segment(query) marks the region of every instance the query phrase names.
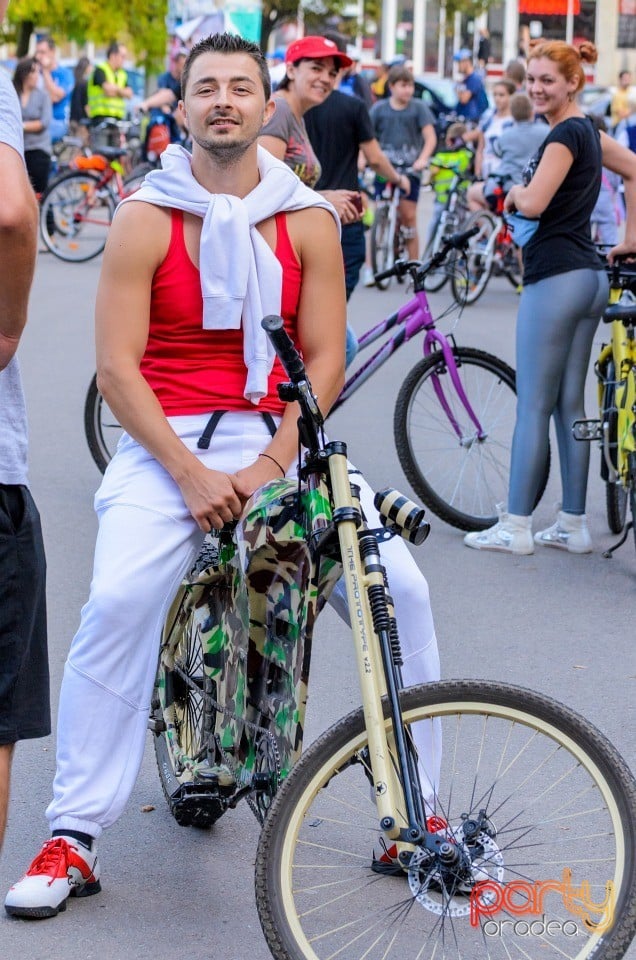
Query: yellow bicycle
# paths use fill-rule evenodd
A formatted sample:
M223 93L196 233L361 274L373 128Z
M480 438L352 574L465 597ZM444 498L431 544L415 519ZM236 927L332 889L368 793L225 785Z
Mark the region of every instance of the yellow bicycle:
M635 336L636 314L636 265L618 261L608 269L610 281L610 302L603 316L603 322L611 325L611 339L603 345L595 365L595 371L598 381L599 419L576 421L573 428L575 438L586 441L599 441L601 449L601 476L606 485L606 509L609 528L613 533L622 534L620 540L603 555L608 557L625 542L631 529L636 542L636 341ZM631 511L631 520L627 520L628 503Z

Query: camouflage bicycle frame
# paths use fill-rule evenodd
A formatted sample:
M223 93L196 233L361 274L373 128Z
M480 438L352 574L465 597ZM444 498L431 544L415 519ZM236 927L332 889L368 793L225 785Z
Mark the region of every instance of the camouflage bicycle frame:
M218 705L204 744L198 743L195 756L189 756L183 745L182 721L163 680L158 691L170 750L180 769L179 782L195 781L202 763L221 764L227 761L238 784L249 784L254 771L262 767L262 730L269 730L268 747L274 751L280 779L286 777L302 750L313 629L318 616L343 570L337 561L317 555L310 543L310 532L331 522L330 496L323 480L311 489L289 480L281 479L269 483L254 494L231 538L221 537L218 559L183 582L169 612L162 640L160 678L175 667L175 654L179 656L185 631L196 631L202 652L205 695Z

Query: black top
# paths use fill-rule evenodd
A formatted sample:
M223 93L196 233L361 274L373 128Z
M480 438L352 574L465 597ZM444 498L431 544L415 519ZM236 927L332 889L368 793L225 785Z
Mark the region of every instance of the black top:
M562 143L571 153L574 160L565 178L540 218L539 228L523 250L524 268L524 284L536 282L547 277L582 268L602 269L591 236L590 218L600 190L602 169L602 153L599 134L588 117L574 117L562 121L552 129L537 152L529 162L524 172L524 184L529 183L549 143Z
M78 82L72 90L70 104L70 120L74 121L78 123L83 120L87 120L87 114L86 109L88 98L87 92L88 82L86 79Z
M332 189L358 190L358 173L357 162L360 145L376 138L368 111L363 102L356 97L347 95L335 90L329 96L324 103L309 110L304 116L307 132L313 148L321 164L322 172L316 186L317 190Z

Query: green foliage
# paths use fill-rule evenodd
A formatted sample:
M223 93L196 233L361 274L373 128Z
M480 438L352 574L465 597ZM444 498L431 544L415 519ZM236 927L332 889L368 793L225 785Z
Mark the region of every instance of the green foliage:
M492 6L502 1L500 0L446 0L445 4L447 20L451 22L456 13L475 17L485 12Z
M126 0L125 4L117 0L12 0L9 10L9 21L16 26L16 37L20 35L23 44L25 31L20 24L32 24L34 30L50 32L59 44L69 39L82 44L90 40L101 48L116 38L125 42L140 63L144 64L149 72L163 68L167 44L166 18L167 10L167 0Z

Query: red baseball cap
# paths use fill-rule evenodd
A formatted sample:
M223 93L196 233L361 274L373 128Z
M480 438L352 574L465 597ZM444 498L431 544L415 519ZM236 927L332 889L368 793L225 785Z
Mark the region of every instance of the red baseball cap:
M353 63L352 59L340 51L334 42L322 36L306 36L291 43L287 48L285 58L285 63L293 63L303 59L319 59L329 57L333 57L340 69L348 67Z

